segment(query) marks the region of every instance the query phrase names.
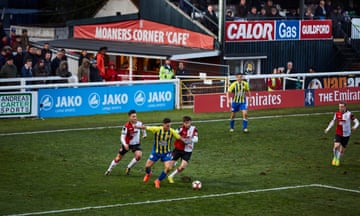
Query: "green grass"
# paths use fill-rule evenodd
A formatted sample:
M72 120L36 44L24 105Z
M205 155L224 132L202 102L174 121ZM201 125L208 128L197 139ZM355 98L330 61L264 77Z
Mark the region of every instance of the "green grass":
M125 167L133 156L130 152L113 171L111 177L103 175L109 164L118 151L120 127L127 119L127 114L47 119L43 120L25 119L0 119L0 215L16 214L101 206L101 208L91 208L54 213L50 215L292 215L360 215L359 205L360 201L360 128L353 133L340 167L330 166L334 128L327 134L322 133L337 108L337 105L312 108L266 110L248 112L251 118L249 122L250 133L244 134L240 131L241 121L237 119L235 133L228 133L229 113L194 114L190 109L162 112L138 113L138 118L147 124L157 124L165 117L170 117L173 121L173 128L177 127L183 115L191 115L199 131L199 142L196 146L189 167L182 173L175 177L175 185L163 181L160 189L155 189L152 182L160 174L163 165L160 161L154 166L152 179L146 184L142 182L145 162L151 150L152 133L142 142L143 158L133 169L130 176L124 175ZM355 190L351 192L315 186L262 191L267 189L312 184L319 184ZM190 182L185 180L184 176L202 181L203 187L202 191L192 191ZM349 105L349 109L360 119L360 105ZM320 113L319 115L292 115ZM21 132L40 132L25 134Z

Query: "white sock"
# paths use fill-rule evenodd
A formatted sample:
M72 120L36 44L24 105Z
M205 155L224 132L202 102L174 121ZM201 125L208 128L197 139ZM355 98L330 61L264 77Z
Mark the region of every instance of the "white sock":
M110 165L108 169L108 171L110 171L120 162L115 162L115 160L113 160Z
M339 161L340 159L340 158L343 154L342 155L340 151L338 151L338 156L337 157Z
M168 176L173 177L178 173L178 170L176 169Z
M130 162L127 167L130 168L134 166L138 161L137 162L136 158L133 158Z
M336 157L339 161L340 159L341 153L339 152L341 151L336 151Z

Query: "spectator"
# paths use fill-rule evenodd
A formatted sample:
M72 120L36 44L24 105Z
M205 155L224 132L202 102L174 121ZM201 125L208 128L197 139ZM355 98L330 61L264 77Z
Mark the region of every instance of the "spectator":
M225 20L228 21L233 21L234 19L233 14L231 10L227 10Z
M275 6L273 4L273 0L267 0L265 6L264 7L266 11L266 15L267 17L271 15L271 9Z
M322 78L318 77L311 76L306 79L307 89L320 89L322 88L322 84L320 80ZM308 72L311 73L315 73L316 71L314 67L312 65L310 68L309 66Z
M191 92L190 92L188 83L185 81L184 80L188 78L185 76L189 76L190 74L188 70L186 68L185 70L184 64L183 62L179 62L178 69L177 67L176 74L178 76L183 76L181 77L180 78L181 82L182 96L182 101L183 103L191 100Z
M14 57L10 56L6 59L6 61L5 65L2 66L0 72L0 78L15 78L17 75L17 69L15 65L13 63L13 58Z
M35 64L32 65L34 65L38 63L40 59L44 59L42 56L42 50L38 48L36 48L35 53Z
M278 78L272 77L267 79L267 83L268 91L281 90L282 88L282 82L281 78L277 77ZM279 69L275 67L273 70L273 74L280 74L280 70L277 70Z
M68 62L63 60L60 63L60 64L56 71L56 75L62 77L71 77L72 75L72 74L70 71L69 73Z
M297 9L290 9L289 13L286 15L289 20L293 20L301 18L300 17L298 13ZM311 10L310 11L311 13Z
M64 54L62 51L58 51L55 58L51 61L51 74L52 76L56 76L56 72L58 67L59 67L61 61L62 61Z
M259 17L256 6L252 6L250 9L250 11L247 15L247 19L250 20L259 20Z
M87 50L82 50L80 54L80 56L78 61L78 65L81 66L83 62L84 57L85 58L89 59L88 55Z
M78 69L78 78L79 82L89 82L90 80L90 60L87 58L82 58L82 63Z
M29 48L27 52L26 52L24 56L24 60L27 61L29 59L33 60L32 61L32 65L35 65L37 62L36 52L36 48L32 46L29 46ZM25 63L24 61L23 63Z
M20 35L16 35L15 37L15 41L12 40L11 43L11 48L14 50L16 50L18 46L19 47L20 46L21 48L21 39Z
M119 81L117 74L118 74L118 73L115 68L115 63L113 62L109 62L108 68L106 70L106 76L105 80L108 81Z
M267 18L266 9L263 7L260 9L259 19L262 20L268 19Z
M16 34L16 30L15 28L11 28L10 31L10 46L14 51L16 48L15 43L16 45L16 39L17 35Z
M305 11L304 18L306 20L312 20L314 16L310 7L307 7Z
M283 18L279 15L278 10L278 9L274 7L272 8L271 9L271 13L268 17L270 18L268 19L277 20L277 19L281 19Z
M21 45L24 51L25 49L26 51L27 46L30 45L28 33L27 29L23 29L22 31L21 40Z
M214 10L212 5L208 5L207 11L205 13L204 23L207 28L213 33L216 35L217 35L218 31L218 26L217 28L218 22L218 18Z
M102 77L100 75L99 69L98 69L96 60L94 59L92 60L90 60L90 65L91 63L90 70L90 82L99 82L103 81Z
M343 16L342 16L341 12L341 8L339 7L335 8L333 8L333 10L331 14L330 13L330 18L332 21L333 32L333 36L336 38L343 38L345 34L344 33L342 29Z
M326 0L325 7L326 14L327 18L330 18L330 14L333 12L332 1L330 0Z
M6 46L10 46L10 42L8 37L9 36L5 35L1 37L0 45L0 49L4 48Z
M32 68L32 59L27 59L23 67L22 68L21 73L21 77L33 77Z
M45 68L45 63L44 59L39 59L39 61L35 65L33 69L33 73L34 77L45 77L49 75L50 73L50 72L46 66Z
M50 53L50 58L52 58L52 53L49 47L49 43L45 42L43 45L43 49L41 49L41 58L44 59L45 59L45 55L46 53Z
M52 76L52 72L51 61L51 54L50 52L46 52L45 54L45 58L43 59L44 61L44 66L48 72L48 76Z
M286 79L286 89L296 89L297 87L297 81L293 80L295 78L293 77L288 77L291 79ZM288 61L287 64L285 72L287 74L292 74L297 73L293 67L293 63L292 61Z
M21 75L21 70L24 64L24 56L23 51L21 46L19 45L16 49L16 55L14 57L14 63L17 68L18 73L17 74L18 77L22 76Z
M246 18L248 14L248 10L246 2L246 0L240 0L240 2L237 8L237 12L236 17L239 17L240 19L244 19Z
M325 6L325 2L324 0L320 0L319 3L320 4L316 7L314 16L316 20L317 19L325 19L327 15L326 12Z
M63 53L63 55L61 60L63 61L67 61L67 58L65 49L63 49L59 50Z
M4 64L5 66L7 55L6 49L2 48L0 54L0 69Z
M166 61L165 59L165 64L160 67L159 75L159 79L161 80L172 79L174 78L174 70L169 59L167 59Z
M96 59L97 65L99 72L99 73L103 80L104 79L106 75L105 64L106 66L105 61L105 55L107 51L107 47L101 47L96 55Z

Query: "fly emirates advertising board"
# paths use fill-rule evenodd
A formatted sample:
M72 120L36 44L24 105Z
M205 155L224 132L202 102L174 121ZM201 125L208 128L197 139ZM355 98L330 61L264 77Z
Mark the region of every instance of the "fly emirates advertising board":
M311 89L301 90L272 91L270 92L267 91L251 92L251 95L247 98L248 110L255 110L279 108L291 108L309 106L332 105L344 101L350 104L360 104L360 87L348 87L346 88ZM220 93L218 94L213 94L195 95L194 100L194 113L219 112L229 112L231 109L226 97L226 93Z

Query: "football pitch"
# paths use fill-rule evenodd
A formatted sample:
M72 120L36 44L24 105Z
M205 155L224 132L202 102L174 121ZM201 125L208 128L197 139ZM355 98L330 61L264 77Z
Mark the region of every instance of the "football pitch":
M159 160L153 168L153 175L148 183L143 183L144 167L152 147L152 134L148 131L148 137L142 141L143 157L131 171L129 177L125 173L125 167L134 155L130 151L108 177L103 174L118 151L121 126L127 121L127 113L81 117L38 119L0 119L0 215L208 215L360 215L360 128L353 133L339 167L331 166L334 126L327 135L323 132L337 109L337 105L331 106L249 111L249 133L245 134L241 131L241 119L237 119L234 133L229 133L229 113L194 114L190 109L171 111L138 113L138 119L149 125L159 125L164 117L171 117L173 129L179 126L182 116L190 115L199 132L199 141L196 145L188 169L174 177L175 183L171 184L164 180L159 190L155 188L153 182L163 169L163 165ZM347 106L360 120L360 104L351 104ZM192 180L200 180L203 188L199 191L192 190L191 184Z

